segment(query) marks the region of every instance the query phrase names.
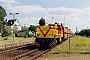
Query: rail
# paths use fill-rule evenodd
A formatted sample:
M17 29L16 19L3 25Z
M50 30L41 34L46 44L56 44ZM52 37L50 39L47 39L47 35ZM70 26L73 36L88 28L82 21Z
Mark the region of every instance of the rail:
M51 49L48 49L44 51L43 52L32 57L27 60L33 60L41 56L42 56L50 50Z
M12 49L16 47L18 47L25 46L25 45L33 43L33 41L29 41L31 42L25 42L12 44L0 46L0 51L2 51Z
M18 55L14 57L7 59L8 60L15 60L22 57L34 52L38 50L39 49L36 49L31 51L21 54L22 55Z

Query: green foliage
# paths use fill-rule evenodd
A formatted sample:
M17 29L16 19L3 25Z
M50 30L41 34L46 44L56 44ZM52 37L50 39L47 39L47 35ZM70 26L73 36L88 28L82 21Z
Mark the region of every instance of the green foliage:
M30 25L29 30L30 31L34 34L32 35L35 36L36 31L37 27L33 25Z
M22 31L28 31L28 29L25 25L24 28L22 25Z
M7 26L7 20L4 20L4 17L7 15L5 9L4 8L0 6L0 33L2 31L5 26L6 24Z
M5 26L6 24L7 26L7 20L2 20L4 21L0 21L0 33L2 31Z
M36 32L36 26L32 25L30 25L29 30Z
M86 37L90 36L90 29L84 29L82 30L77 34L83 36L88 36Z
M0 7L0 20L1 20L7 15L5 10L1 5Z
M9 30L11 29L8 29L4 28L3 30L2 37L6 37L12 34L13 33Z

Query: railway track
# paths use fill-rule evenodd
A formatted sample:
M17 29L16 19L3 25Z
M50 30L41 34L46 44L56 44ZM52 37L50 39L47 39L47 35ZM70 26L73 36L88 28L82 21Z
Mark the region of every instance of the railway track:
M11 58L10 58L6 60L34 60L39 57L41 57L46 53L52 49L43 50L35 49L24 53Z
M29 44L33 45L35 43L31 42L23 42L21 43L11 44L2 46L2 48L0 48L0 54L12 51L17 50L17 49L25 47L29 45Z
M37 51L39 49L34 49L36 50L32 50L21 54L8 59L6 60L17 60L28 55Z
M18 48L19 46L19 48L22 47L26 46L28 44L33 44L33 42L29 41L31 42L25 42L12 44L1 46L0 47L0 52L4 52L4 51L9 50L12 49L10 50Z
M35 49L36 51L36 46L30 44L26 46L21 48L13 49L11 51L11 49L7 51L7 50L3 52L0 53L0 60L5 60L10 59L11 60L12 57L12 60L15 60L15 58L18 59L16 58L19 54L19 57L21 54L21 57L26 55L29 54L29 53L34 51ZM14 58L13 59L13 57L14 57Z
M38 49L33 45L29 45L26 47L24 47L16 49L11 51L7 51L2 53L0 53L0 60L33 60L44 55L46 53L52 49L48 49L42 50Z
M37 47L33 44L35 43L30 43L26 44L22 44L21 46L21 44L17 46L16 44L16 46L12 46L8 48L8 46L5 50L5 47L3 51L2 49L0 52L0 60L33 60L44 55L46 53L55 47L55 46L52 48L43 50L39 49L37 49Z

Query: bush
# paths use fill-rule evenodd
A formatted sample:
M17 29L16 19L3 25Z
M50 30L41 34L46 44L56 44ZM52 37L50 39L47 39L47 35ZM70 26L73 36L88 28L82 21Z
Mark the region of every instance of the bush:
M6 37L12 34L13 33L9 30L11 29L7 29L5 28L4 27L3 32L1 36L4 37Z

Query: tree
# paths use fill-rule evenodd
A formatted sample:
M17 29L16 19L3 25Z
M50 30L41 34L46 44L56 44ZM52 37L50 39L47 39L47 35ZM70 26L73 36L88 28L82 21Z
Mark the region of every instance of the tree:
M0 20L2 21L7 14L6 13L5 9L1 6L0 7Z
M77 34L83 36L88 36L86 37L90 36L90 29L83 29Z
M29 30L36 32L36 26L32 25L30 25Z
M36 31L37 27L33 25L30 25L29 30L30 31L33 33L33 36L36 36Z
M4 28L2 33L2 37L6 37L12 34L11 30L9 29Z
M28 29L25 25L24 28L22 25L22 31L28 31Z
M7 20L4 20L4 17L7 15L5 9L4 8L0 6L0 33L2 31L5 26L6 24L7 26Z

